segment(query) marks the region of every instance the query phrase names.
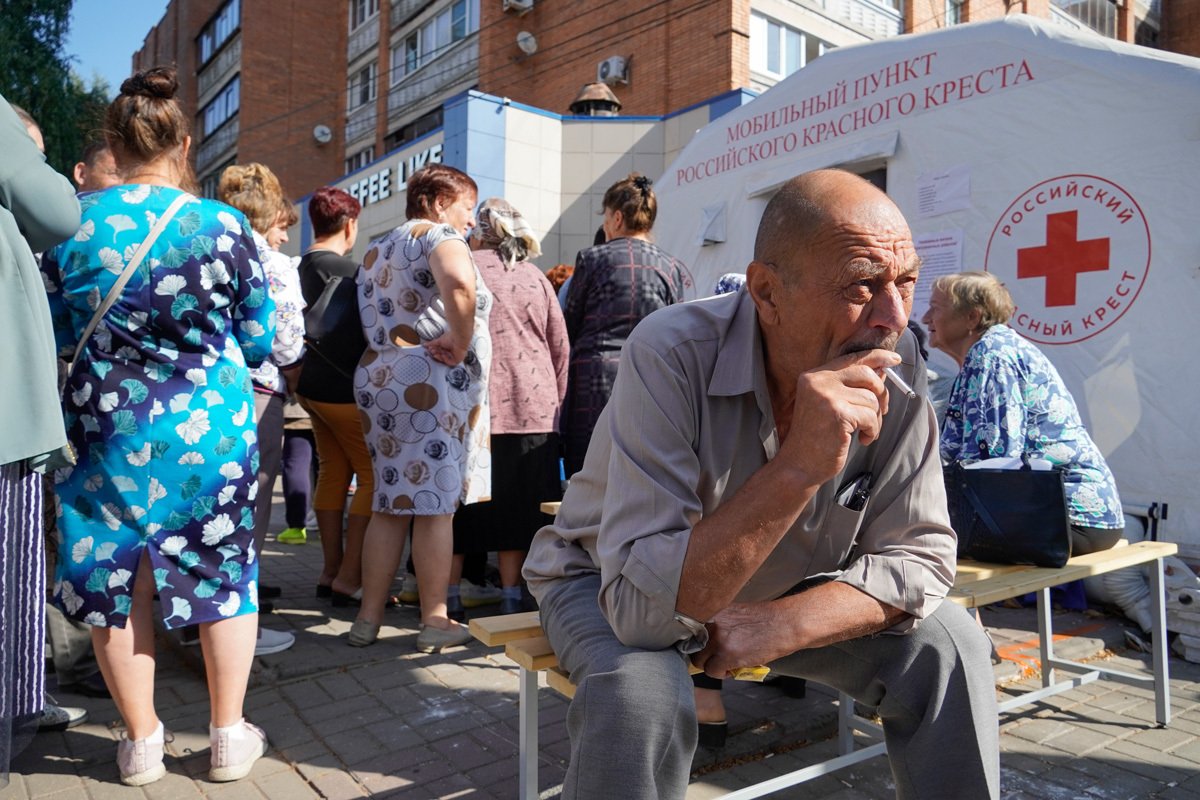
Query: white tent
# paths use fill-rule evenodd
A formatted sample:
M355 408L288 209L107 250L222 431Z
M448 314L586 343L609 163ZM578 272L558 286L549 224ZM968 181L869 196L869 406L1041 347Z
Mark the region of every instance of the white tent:
M1200 60L1071 32L1021 15L833 50L744 106L715 120L697 134L659 181L658 243L691 267L700 294L708 294L722 272L743 271L751 257L756 226L769 196L788 178L819 167L842 166L882 181L909 221L925 264L913 316L923 314L931 277L950 271L987 268L1008 284L1018 307L1012 326L1038 344L1057 366L1078 402L1085 423L1114 470L1123 502L1169 502L1170 515L1160 537L1179 542L1186 554L1200 557L1200 419L1200 368L1188 365L1200 334Z

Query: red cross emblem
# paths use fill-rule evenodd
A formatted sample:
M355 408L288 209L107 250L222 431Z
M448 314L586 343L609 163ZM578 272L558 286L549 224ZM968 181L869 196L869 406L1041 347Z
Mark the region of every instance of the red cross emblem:
M1046 278L1044 304L1048 307L1076 305L1077 275L1086 272L1105 271L1109 269L1110 239L1103 238L1078 241L1078 211L1066 211L1047 215L1046 222L1046 244L1042 246L1017 249L1017 278Z

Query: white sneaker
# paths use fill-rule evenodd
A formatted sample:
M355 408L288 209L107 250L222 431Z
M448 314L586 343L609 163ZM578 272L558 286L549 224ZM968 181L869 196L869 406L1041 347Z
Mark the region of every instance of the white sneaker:
M67 730L85 722L88 718L88 711L83 708L58 705L56 700L47 693L44 697L44 707L38 722L37 728L38 732L54 732Z
M255 652L255 656L263 656L282 652L290 648L295 642L295 634L259 627Z
M237 780L249 774L254 764L269 749L265 732L259 727L247 722L243 719L234 725L220 728L216 728L210 725L210 741L211 747L209 780L215 782L224 782Z
M460 582L460 596L464 607L471 608L484 605L499 603L502 597L501 589L487 584L480 586L464 578Z
M164 726L160 720L155 732L146 738L135 740L124 738L118 743L117 759L122 783L131 786L142 786L158 780L164 776L166 771L163 761L165 736Z

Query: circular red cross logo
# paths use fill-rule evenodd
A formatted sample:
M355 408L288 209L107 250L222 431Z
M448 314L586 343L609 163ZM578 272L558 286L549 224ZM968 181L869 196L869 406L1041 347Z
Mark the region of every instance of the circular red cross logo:
M1008 286L1017 308L1009 324L1028 339L1045 344L1065 344L1088 339L1114 324L1136 300L1149 270L1151 243L1147 222L1137 202L1121 187L1098 176L1075 174L1048 179L1027 190L1004 211L989 238L984 267Z

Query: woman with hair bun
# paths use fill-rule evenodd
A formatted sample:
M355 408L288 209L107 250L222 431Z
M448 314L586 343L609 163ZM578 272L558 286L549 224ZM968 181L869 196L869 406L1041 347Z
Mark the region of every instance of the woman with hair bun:
M564 313L571 350L567 397L562 416L565 471L568 476L581 469L594 426L610 395L625 340L637 323L655 310L681 301L692 281L684 265L651 242L651 231L657 214L657 203L650 178L633 172L610 187L603 198L603 229L608 241L580 251L569 286Z
M82 347L62 394L69 439L79 461L56 475L61 542L54 596L67 615L89 624L102 673L126 727L116 752L121 782L136 787L164 776L164 728L154 706L154 604L156 594L167 629L199 624L210 698L210 781L228 781L244 777L267 748L265 733L241 716L258 623L257 571L252 529L258 455L249 368L268 358L274 333L274 304L269 297L250 223L239 210L188 193L195 183L187 160L191 139L185 114L175 97L178 86L174 69L158 67L128 78L106 113L106 135L123 178L120 185L84 196L82 225L75 236L46 255L44 266L60 352L69 358L82 338ZM102 298L106 297L158 220L175 211L92 334L82 337Z

